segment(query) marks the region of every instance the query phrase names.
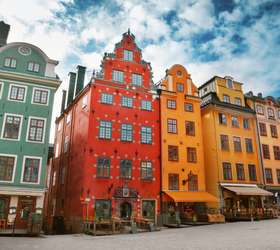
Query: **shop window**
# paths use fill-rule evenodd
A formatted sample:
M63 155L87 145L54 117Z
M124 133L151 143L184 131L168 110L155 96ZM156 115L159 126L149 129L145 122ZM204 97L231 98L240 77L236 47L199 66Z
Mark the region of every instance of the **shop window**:
M146 219L153 219L151 220L155 219L155 212L156 208L155 206L156 204L154 200L142 200L142 217Z
M148 161L142 161L141 164L141 179L152 179L153 177L152 166L152 162Z
M239 180L245 180L245 178L244 165L242 164L236 164L236 168L237 178Z
M225 114L221 113L219 113L219 124L226 125L227 123L227 119Z
M122 124L121 127L121 141L126 141L131 142L132 140L132 136L133 132L132 125L130 124Z
M176 161L180 160L177 158L179 158L178 153L178 146L176 146L168 145L168 160L171 161Z
M109 178L110 176L110 159L105 157L98 157L97 162L97 167L96 174L97 178Z
M28 133L28 141L31 142L43 142L44 138L45 119L31 118L29 118L29 122L28 127L29 128Z
M112 94L102 93L101 96L101 103L106 104L113 104L113 96Z
M221 149L227 151L229 151L229 140L228 135L220 135L221 145Z
M267 136L266 124L264 123L259 123L260 135L263 136Z
M95 203L95 217L96 221L105 220L107 220L111 218L111 201L109 200L96 200Z
M187 147L187 161L192 163L196 163L197 161L197 155L196 148L192 147Z
M142 127L141 128L141 143L144 144L152 144L152 128L150 127L144 126Z
M241 138L239 137L235 137L234 135L233 139L234 149L235 152L242 152L241 143Z
M99 132L99 138L102 139L111 139L112 135L112 123L108 121L100 121Z
M20 132L22 123L22 117L17 115L7 114L5 114L4 121L4 129L3 133L2 138L7 139L18 140L20 136Z
M120 176L121 178L130 179L132 176L132 161L130 160L121 160L120 163Z
M232 127L239 128L239 124L238 119L236 116L232 116Z
M191 174L190 176L189 174L189 184L188 182L189 186L189 191L198 191L198 176L196 175Z
M168 99L167 102L167 108L170 109L176 109L176 102L177 101Z
M274 159L276 160L280 160L280 147L278 146L273 146L274 155Z
M265 171L266 183L273 184L273 180L272 171L270 168L265 168Z
M223 165L223 172L224 180L232 180L232 175L231 164L226 162L224 162Z
M36 158L32 158L26 157L24 162L24 166L23 177L22 181L28 183L39 183L39 175L41 164L41 159Z
M186 135L193 136L195 136L195 122L191 121L186 121L185 123Z
M167 123L168 133L172 133L176 134L177 132L177 120L175 119L167 119Z
M250 181L257 181L256 170L256 169L255 165L251 164L249 164L248 167L249 173L249 177Z
M270 159L270 156L269 145L265 144L262 144L263 158L266 159Z
M168 176L169 191L170 190L179 190L179 174L171 174L171 172Z
M252 139L250 138L245 138L245 142L246 150L247 153L253 153L253 146Z
M4 198L0 197L0 220L3 219L7 219L8 201L7 203L8 200Z
M13 179L13 175L15 166L16 158L13 156L8 156L0 155L0 183L1 181L6 182L11 182Z
M270 125L271 135L271 137L275 138L279 138L278 137L277 127L274 125Z
M277 169L276 171L277 177L277 181L279 185L280 183L280 169Z

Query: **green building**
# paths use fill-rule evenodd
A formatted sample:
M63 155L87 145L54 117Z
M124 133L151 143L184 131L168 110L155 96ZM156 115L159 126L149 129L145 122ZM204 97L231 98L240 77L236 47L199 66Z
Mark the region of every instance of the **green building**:
M34 45L20 42L6 43L10 26L0 21L0 221L2 225L7 227L15 225L16 229L23 229L27 227L27 221L28 217L31 212L42 213L46 181L46 170L52 111L54 99L54 95L61 82L55 72L55 68L58 62L49 58L42 50Z

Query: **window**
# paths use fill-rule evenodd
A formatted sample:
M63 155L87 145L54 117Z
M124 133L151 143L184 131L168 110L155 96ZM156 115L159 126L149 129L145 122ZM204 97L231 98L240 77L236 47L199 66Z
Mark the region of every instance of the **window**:
M246 150L247 153L253 153L253 146L252 139L250 138L245 138L245 142Z
M171 161L178 161L178 146L168 145L168 160Z
M224 94L223 97L223 101L227 103L230 103L230 97L228 95Z
M132 85L139 86L139 87L142 86L142 75L133 73L132 76Z
M187 147L187 161L192 163L196 163L197 161L197 157L196 148L192 147Z
M276 170L277 180L278 184L280 184L280 169L278 169Z
M198 191L198 177L199 176L195 175L191 174L193 175L189 175L189 184L188 182L189 186L189 191Z
M237 178L239 180L245 180L245 178L244 165L242 164L236 164L236 168Z
M245 118L243 120L243 128L245 129L249 129L250 127L249 119Z
M270 159L270 155L269 146L270 145L262 144L263 156L264 159Z
M26 157L24 161L23 179L22 180L23 182L32 183L39 183L39 174L41 162L41 159L37 158L32 158Z
M277 127L274 125L270 125L271 135L271 137L276 138L278 138Z
M133 108L133 99L129 97L123 96L122 97L121 101L122 99L121 104L123 107Z
M4 119L5 123L4 124L4 128L2 136L2 138L7 139L18 140L20 136L20 134L22 118L21 116L9 114L5 114L5 118Z
M110 159L108 158L103 157L99 157L97 158L97 162L96 177L99 178L109 178L110 176Z
M177 92L184 92L184 87L182 83L177 83L176 86Z
M0 100L2 98L2 94L4 86L4 83L2 82L0 82Z
M111 94L102 93L101 96L101 103L106 104L113 104L113 95Z
M109 200L98 200L98 198L95 202L95 218L97 221L102 220L107 220L111 218L111 201Z
M55 152L55 157L56 159L59 155L59 143L56 143Z
M259 123L260 135L263 136L267 136L266 124L264 123Z
M241 141L240 137L235 137L234 135L233 139L234 149L235 152L241 152L242 150L241 145Z
M120 177L123 178L130 179L132 176L132 161L130 160L121 160L120 165Z
M221 145L221 149L227 151L229 151L229 140L228 135L220 135Z
M82 99L82 108L83 108L87 107L88 103L88 95L85 95Z
M274 159L276 160L280 160L280 147L278 146L273 146L274 155Z
M256 174L256 170L255 165L251 164L249 164L248 167L249 173L249 177L250 181L256 181L257 179Z
M186 121L185 123L186 135L193 136L195 136L195 123L192 121Z
M269 120L270 119L275 119L274 110L271 108L267 108L267 112Z
M44 105L48 104L48 100L49 92L50 91L41 89L34 88L33 91L33 96L32 103L35 104L44 104Z
M151 101L142 100L141 103L141 109L143 110L152 111L152 105Z
M175 119L167 119L168 134L169 133L175 133L176 135L177 131L177 120Z
M234 116L232 116L232 127L240 128L239 127L239 125L238 118Z
M176 109L176 102L177 101L168 99L167 102L167 108L170 109Z
M227 123L227 119L225 114L221 113L219 113L219 124L221 124L226 125Z
M152 144L152 129L153 128L144 126L142 127L141 128L141 143L144 144Z
M16 68L16 66L17 62L15 58L6 57L4 60L4 66L7 67L12 68Z
M29 62L28 65L28 71L37 72L39 72L40 66L40 64L35 62Z
M69 148L69 143L70 141L69 136L65 136L64 141L64 146L63 150L64 148L64 153L68 152Z
M31 118L29 118L29 128L27 141L34 142L43 142L44 138L44 133L45 119Z
M69 124L71 121L71 114L69 114L71 113L67 114L66 119L66 124Z
M26 87L22 87L17 85L11 85L10 87L9 100L18 101L24 102L25 101L25 97Z
M121 141L127 141L131 142L132 140L132 125L130 124L122 124L121 127Z
M153 200L142 200L142 217L146 219L155 219L155 208L156 210L155 201Z
M169 190L179 190L179 175L177 174L169 174L168 177L168 182Z
M256 112L259 114L263 115L264 113L264 107L260 105L257 105L256 108Z
M55 186L56 184L56 171L54 171L52 181L52 185Z
M226 83L227 87L232 89L233 87L233 83L232 79L226 79Z
M148 161L142 161L141 164L141 179L152 179L153 177L152 166L152 162Z
M8 156L0 155L0 181L6 182L10 182L13 181L13 177L16 160L16 157L14 156Z
M127 61L133 61L133 52L129 50L124 50L124 58L123 59Z
M269 168L265 168L265 173L266 181L267 183L272 184L273 182L272 170Z
M99 134L99 138L102 139L111 139L112 133L112 123L108 121L100 121Z
M113 81L119 82L123 82L124 80L124 72L116 70L113 70Z
M189 103L184 103L184 110L188 112L193 112L193 104Z
M224 162L223 165L223 172L224 180L232 180L232 175L231 164L226 162Z
M234 100L235 105L237 105L241 106L242 104L241 98L236 97Z

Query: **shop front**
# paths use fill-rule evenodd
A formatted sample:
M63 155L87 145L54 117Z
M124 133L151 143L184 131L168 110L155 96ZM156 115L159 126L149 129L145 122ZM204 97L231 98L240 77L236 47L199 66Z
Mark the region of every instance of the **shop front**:
M223 208L222 206L223 213L227 221L255 220L269 218L274 218L274 213L272 206L267 207L264 202L266 198L273 196L272 193L260 188L256 185L250 184L221 184L221 188L223 203Z

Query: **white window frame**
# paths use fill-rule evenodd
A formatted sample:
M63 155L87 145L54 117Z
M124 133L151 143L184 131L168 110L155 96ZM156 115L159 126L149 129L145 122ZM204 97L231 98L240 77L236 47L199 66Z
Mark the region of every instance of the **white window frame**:
M59 149L60 145L59 143L56 143L55 148L55 153L54 157L57 158L58 158L60 154L59 150L61 149Z
M29 61L27 65L27 70L30 72L34 72L36 73L40 72L40 66L42 66L38 63L39 62ZM35 66L38 66L38 70L35 70ZM29 68L29 67L32 63L32 69Z
M41 175L42 165L42 157L33 156L25 155L23 157L22 167L21 178L21 183L24 184L36 185L40 184ZM40 161L38 175L38 180L35 184L35 182L24 182L23 179L24 176L23 175L24 173L25 161L27 158L35 159L39 159Z
M33 87L32 94L31 104L37 105L48 106L49 104L50 94L50 90L48 89L43 88ZM34 99L35 94L35 90L43 91L47 91L48 93L47 103L45 104L41 103L37 103L33 101Z
M124 77L125 79L124 73L125 72L120 70L114 69L112 71L112 80L115 82L120 83L124 83ZM122 74L122 81L120 81L118 80L120 75ZM117 77L116 78L118 79L114 79L114 73L115 73Z
M0 92L0 99L2 99L2 95L4 87L4 82L1 81L0 83L1 87Z
M26 99L27 91L28 87L24 85L16 84L10 84L9 88L8 99L9 101L18 102L25 103ZM24 98L21 102L21 100L16 100L10 99L10 97L12 86L20 87L21 88L25 88Z
M134 86L138 87L142 87L143 85L143 76L141 74L133 73L132 72L131 79L131 84ZM136 81L133 81L134 80Z
M17 65L17 59L13 57L5 57L4 60L4 67L9 68L15 69ZM6 60L9 59L10 60L9 65L6 65ZM15 63L15 64L13 67L12 64L13 60Z
M132 62L133 60L133 51L126 49L124 49L123 52L123 59L124 61L128 61ZM128 55L128 57L125 56Z
M47 118L40 117L30 116L29 115L28 121L28 125L26 135L26 141L30 143L35 143L44 144L45 142L45 136L46 128ZM41 142L37 141L32 141L28 139L29 135L29 132L31 120L32 119L44 120L44 124L43 133L42 140Z
M3 119L2 128L1 135L1 139L4 140L16 141L20 141L22 128L23 122L23 115L11 113L5 113ZM18 138L16 139L8 138L4 138L4 133L6 118L8 115L13 116L20 117L21 119L19 131Z
M14 162L14 166L13 171L12 180L10 181L6 181L0 180L0 183L14 183L15 173L16 173L17 159L17 155L9 154L5 154L1 153L0 156L14 157L15 158Z

